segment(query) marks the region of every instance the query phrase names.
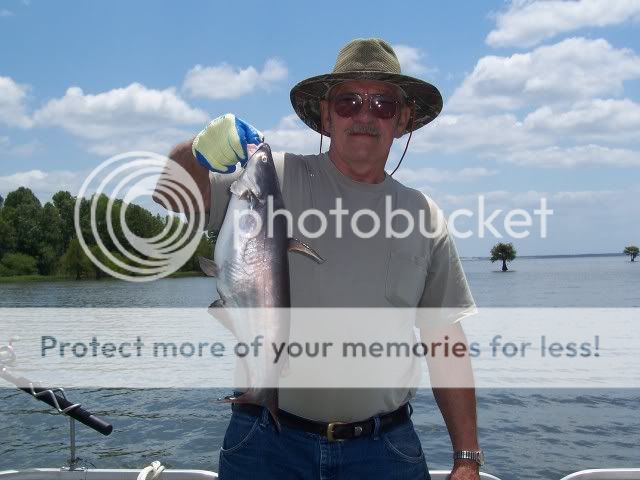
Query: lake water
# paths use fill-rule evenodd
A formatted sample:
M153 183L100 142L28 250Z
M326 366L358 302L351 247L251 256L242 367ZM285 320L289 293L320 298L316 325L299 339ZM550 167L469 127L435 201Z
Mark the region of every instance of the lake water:
M513 390L478 390L479 438L488 458L485 470L503 479L558 479L573 471L589 468L620 467L640 467L640 390ZM229 392L214 390L167 390L94 389L68 392L69 397L112 422L115 430L110 437L103 437L80 425L77 429L79 456L100 468L141 468L156 459L173 468L217 470L218 453L229 414L228 406L216 403L215 399ZM518 259L511 266L513 272L498 272L500 265L483 260L468 260L463 264L479 307L640 307L640 262L631 263L623 256L592 257ZM0 307L207 307L213 296L213 283L207 278L182 278L137 285L114 281L100 281L0 284ZM67 458L68 431L66 419L54 414L44 405L0 382L0 469L61 466ZM420 391L415 402L414 420L431 469L450 468L450 439L430 391ZM0 331L0 343L5 341Z

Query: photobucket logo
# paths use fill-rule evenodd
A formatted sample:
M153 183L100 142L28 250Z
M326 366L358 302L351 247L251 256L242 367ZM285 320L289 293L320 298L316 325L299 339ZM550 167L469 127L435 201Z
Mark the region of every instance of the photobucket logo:
M274 209L273 198L268 196L266 214L263 218L255 209L235 210L233 217L236 247L249 238L254 238L264 231L268 237L273 238L274 220L279 216L284 217L287 227L287 235L293 238L293 225L305 237L311 239L322 237L328 234L342 239L346 230L358 238L369 239L381 234L386 238L406 238L417 233L426 238L439 238L447 232L456 239L464 239L475 235L478 239L492 236L499 239L505 236L518 239L525 238L537 232L541 238L546 238L548 234L547 217L553 214L553 210L549 209L545 197L540 198L539 207L530 212L522 208L508 210L496 209L488 211L484 195L478 195L477 212L466 208L456 209L446 218L440 209L430 211L426 209L410 210L393 207L393 200L391 196L385 196L384 211L380 213L368 208L352 210L346 209L340 196L335 199L335 206L327 211L312 208L303 210L295 219L290 211L285 209ZM471 223L477 222L477 231L472 228L460 229L459 221L465 217ZM314 229L309 224L311 220L316 224ZM503 222L497 220L504 212ZM539 217L536 222L533 217Z
M204 211L203 200L195 181L180 165L164 156L149 152L126 152L107 159L89 174L78 193L74 214L74 223L76 235L84 253L98 268L115 278L133 282L146 282L165 277L178 270L194 253L199 243L204 226L204 216L195 214ZM170 217L160 232L148 238L136 234L126 222L127 212L138 198L150 199L152 194L165 204L177 205L187 218L186 224L176 217ZM85 197L92 194L88 206ZM142 228L137 224L138 231Z

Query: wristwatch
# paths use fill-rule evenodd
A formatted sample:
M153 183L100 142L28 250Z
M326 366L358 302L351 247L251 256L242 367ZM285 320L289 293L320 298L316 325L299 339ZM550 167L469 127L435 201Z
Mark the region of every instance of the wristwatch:
M467 459L475 461L479 466L483 466L485 462L484 454L482 450L475 451L463 450L455 451L453 457L454 461L458 459Z

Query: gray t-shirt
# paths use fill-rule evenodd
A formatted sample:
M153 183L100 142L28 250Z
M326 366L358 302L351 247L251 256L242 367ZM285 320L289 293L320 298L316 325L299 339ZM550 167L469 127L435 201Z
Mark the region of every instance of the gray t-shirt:
M327 262L318 264L301 255L289 255L292 307L411 307L456 308L460 318L476 310L453 240L450 237L441 213L433 201L418 191L407 187L388 176L379 184L360 183L345 176L334 166L327 154L305 156L273 153L285 204L292 215L294 236L313 247ZM297 415L316 420L329 421L353 421L394 410L414 397L415 389L282 389L280 396L280 407ZM212 202L209 218L209 229L217 230L223 221L229 198L229 187L238 174L213 174L212 179ZM371 210L380 220L379 232L369 238L360 238L353 229L353 214L363 209ZM408 230L410 220L402 215L391 216L387 213L401 209L408 211L415 226L405 238L388 238L389 227L398 235ZM370 233L375 226L370 213L362 213L354 226L361 232ZM319 212L327 219L325 232L319 238L312 238L323 225L319 217ZM349 211L338 220L335 211L338 207ZM308 214L300 225L301 214L313 208L317 213ZM413 362L409 368L424 369L424 363ZM422 318L415 323L420 328L428 327Z

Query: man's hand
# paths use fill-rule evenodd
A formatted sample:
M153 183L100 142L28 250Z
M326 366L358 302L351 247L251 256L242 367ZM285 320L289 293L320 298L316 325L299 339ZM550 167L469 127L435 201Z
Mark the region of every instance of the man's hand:
M453 468L448 478L450 480L479 480L479 466L475 461L471 460L456 460Z
M238 162L244 167L250 155L247 145L263 143L264 138L263 134L252 126L231 114L226 114L213 120L194 139L192 148L193 154L200 164L213 172L230 173L234 171Z
M209 171L217 171L226 173L233 172L238 161L244 165L256 148L256 144L262 142L264 138L260 132L250 125L231 114L227 114L214 120L193 139L178 144L169 155L170 159L186 170L193 179L198 187L198 192L192 192L201 196L204 204L205 212L208 212L211 200L211 189ZM184 206L177 204L171 196L164 196L156 190L152 197L154 201L169 210L176 212L183 212ZM166 168L161 177L166 189L170 189L171 182L181 182L173 176L170 168Z

